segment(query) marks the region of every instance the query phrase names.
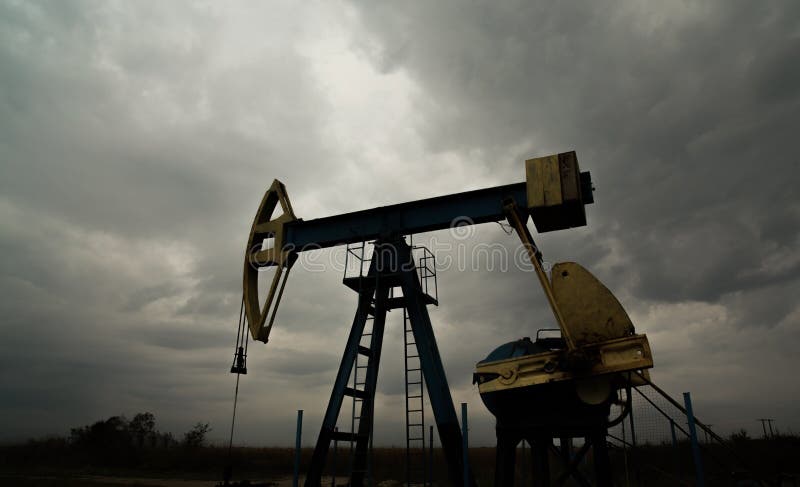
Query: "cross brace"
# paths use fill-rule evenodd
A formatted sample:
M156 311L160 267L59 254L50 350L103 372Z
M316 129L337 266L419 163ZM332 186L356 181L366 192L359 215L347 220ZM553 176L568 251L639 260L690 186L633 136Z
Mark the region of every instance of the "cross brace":
M374 400L390 287L397 282L401 286L430 401L446 459L451 485L465 486L461 434L457 417L420 284L410 247L402 239L376 242L374 255L359 295L359 303L314 451L305 484L306 487L320 487L330 444L335 435L336 423L348 388L347 384L358 353L362 334L374 300L374 319L366 377L362 396L359 426L354 438L356 443L350 481L352 487L363 487L367 463L368 445L373 423ZM475 485L471 473L467 468L469 485Z

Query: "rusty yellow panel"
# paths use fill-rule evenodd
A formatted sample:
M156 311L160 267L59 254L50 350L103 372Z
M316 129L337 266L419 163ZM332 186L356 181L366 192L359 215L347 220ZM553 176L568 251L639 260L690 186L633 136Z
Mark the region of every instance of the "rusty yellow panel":
M558 154L544 157L531 159L526 161L526 169L528 200L528 204L529 208L534 208L560 205L563 202L559 164L559 159Z
M563 203L561 182L560 171L558 161L558 156L549 156L543 166L543 180L544 198L545 206L557 206Z
M543 178L543 167L542 158L526 160L527 199L528 207L532 208L545 206Z
M557 263L552 270L552 288L554 297L569 333L577 346L600 342L632 335L635 329L625 310L609 289L586 269L574 262Z
M527 208L539 233L559 230L586 225L586 217L583 198L583 189L577 157L574 151L554 155L526 160L527 202Z
M563 202L577 201L581 201L581 195L580 174L576 154L573 150L572 152L563 153L558 155L559 173L561 184L562 196Z
M267 342L269 334L288 274L294 258L292 253L284 248L284 232L285 224L296 220L285 186L276 178L265 194L252 225L245 254L243 278L243 289L244 309L252 337L257 340ZM277 266L263 306L261 306L258 279L258 268ZM269 248L261 250L264 238L273 238L273 245Z
M584 346L583 350L586 355L595 359L590 371L579 374L575 374L568 370L562 370L557 366L562 360L563 352L554 351L479 364L476 368L477 374L498 374L497 378L479 384L479 392L484 393L533 386L547 383L612 374L624 374L623 378L627 376L626 372L641 371L653 367L652 353L646 335L636 335ZM641 381L635 381L632 385L641 385ZM632 377L637 376L631 372Z

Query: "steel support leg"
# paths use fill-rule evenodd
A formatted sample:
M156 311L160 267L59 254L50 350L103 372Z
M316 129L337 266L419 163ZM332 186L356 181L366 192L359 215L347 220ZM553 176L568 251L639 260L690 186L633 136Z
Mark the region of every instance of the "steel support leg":
M530 441L531 445L533 474L533 487L550 487L549 448L552 443L552 438L548 437L538 437Z
M386 303L389 293L389 288L381 284L379 277L376 293L375 308L375 314L370 345L369 365L366 373L364 389L366 397L362 402L359 423L352 473L350 487L359 487L363 485L367 470L368 456L374 421L374 403L386 318Z
M520 439L517 433L496 426L497 445L496 448L496 457L494 483L495 486L504 486L513 487L515 480L516 454L516 448Z
M313 454L304 486L309 487L319 487L320 485L331 441L334 436L336 425L350 376L359 351L360 344L369 312L372 305L372 299L376 289L374 285L370 287L366 287L359 294L358 306L333 388ZM375 257L370 266L369 274L373 276L378 265ZM373 327L377 326L378 318L377 315ZM371 401L364 400L362 404L362 409L364 404ZM374 396L374 385L371 392ZM388 289L381 292L388 293Z
M399 260L402 266L401 275L402 288L429 397L448 467L450 484L460 486L465 485L463 475L464 470L462 440L459 424L430 320L425 303L421 299L422 292L419 280L408 245L401 241L396 243ZM467 468L469 485L475 485L471 473Z
M613 487L613 479L606 437L607 433L604 429L593 433L591 439L593 450L593 455L597 487Z

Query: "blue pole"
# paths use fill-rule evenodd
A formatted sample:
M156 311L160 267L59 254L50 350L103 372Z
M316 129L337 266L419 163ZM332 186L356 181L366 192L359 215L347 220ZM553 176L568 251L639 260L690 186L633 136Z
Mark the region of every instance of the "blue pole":
M468 414L467 403L461 403L462 427L463 473L463 477L464 487L470 487L469 476L468 435Z
M296 437L295 451L294 468L293 487L298 487L299 481L299 474L301 451L302 423L303 414L303 410L298 410L297 418Z
M427 472L428 476L427 481L427 485L432 487L433 483L432 481L433 477L433 426L429 426L429 456Z
M333 447L333 468L331 484L332 487L336 486L337 462L337 458L338 440L334 436ZM333 431L338 432L338 427L335 427Z
M677 448L677 440L674 421L670 418L670 428L673 448Z
M692 406L691 397L689 392L684 392L683 394L689 429L690 431L690 437L696 472L696 487L705 487L704 479L704 475L702 463L701 454L697 437L695 422Z

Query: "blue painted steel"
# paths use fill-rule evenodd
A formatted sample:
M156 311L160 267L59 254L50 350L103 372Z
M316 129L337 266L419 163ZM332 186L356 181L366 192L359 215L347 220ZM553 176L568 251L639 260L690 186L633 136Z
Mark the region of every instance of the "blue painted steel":
M549 349L530 340L528 337L521 339L506 343L499 346L489 353L485 359L481 360L478 364L518 357L550 351Z
M331 440L334 436L337 419L339 415L352 368L357 356L373 294L373 287L359 294L359 304L353 322L343 357L340 364L314 451L305 484L308 487L316 487L320 484ZM358 474L363 482L363 474L366 451L366 447L361 437L356 443L361 472ZM371 425L371 419L367 418L364 413L371 413L371 408L365 410L366 403L371 401L366 399L362 406L360 424L365 423ZM378 328L385 319L385 308L375 318L372 328ZM385 288L380 291L384 301L389 289ZM374 273L375 265L374 259L370 269L370 274ZM368 397L374 393L374 389L364 392Z
M333 444L332 473L331 486L334 487L336 486L336 481L337 467L338 465L337 460L338 440L334 436ZM334 432L338 434L338 428L334 428Z
M696 472L696 487L704 487L705 483L704 476L704 471L702 463L702 459L696 431L695 419L693 413L691 397L689 392L684 392L683 394L688 423L690 432L690 437Z
M366 398L361 402L359 418L358 438L356 442L353 459L353 469L350 486L355 487L364 485L364 473L366 473L366 485L372 486L372 452L374 413L374 401L379 369L387 311L387 302L390 290L388 286L378 278L374 305L375 312L373 321L369 348L370 352L363 386ZM385 260L381 265L386 266ZM378 254L378 259L382 256Z
M433 445L433 426L429 426L429 438L428 465L426 470L427 472L427 481L426 486L433 487Z
M466 471L467 484L471 487L475 485L468 465L463 466L462 441L458 418L454 406L422 292L410 248L403 239L377 243L371 266L364 283L365 288L359 293L359 305L329 402L305 482L306 487L319 487L328 452L330 442L334 437L336 422L356 355L360 350L359 345L373 294L375 295L373 331L369 351L371 356L364 391L366 397L362 404L350 485L358 487L364 485L364 472L371 483L371 477L367 471L372 466L367 461L367 438L371 441L372 411L386 312L386 304L390 288L400 285L411 324L430 403L435 417L452 484L461 486Z
M674 421L670 418L670 427L672 442L672 446L677 449L677 438L675 429L675 425Z
M462 427L462 434L463 442L462 446L463 456L463 471L464 487L470 487L469 478L469 459L468 450L469 446L468 437L468 410L467 403L461 403Z
M400 275L401 286L415 341L432 411L435 419L448 470L451 485L461 485L464 481L464 471L466 467L468 485L476 486L468 466L463 466L462 440L458 417L455 410L445 372L441 360L427 308L422 298L422 291L417 273L414 267L410 249L402 239L394 243L402 271ZM412 263L409 267L406 263Z
M285 229L284 242L285 246L301 250L307 250L376 239L383 236L394 235L406 235L450 228L454 222L476 224L504 220L503 200L510 197L522 208L527 208L526 182L513 184L431 198L305 221L298 221L287 224Z
M298 410L297 418L296 435L295 453L294 464L294 468L293 487L298 487L299 479L299 469L301 454L302 423L303 414L303 410Z

